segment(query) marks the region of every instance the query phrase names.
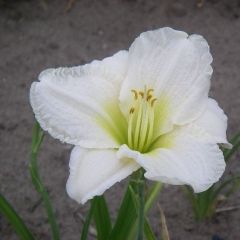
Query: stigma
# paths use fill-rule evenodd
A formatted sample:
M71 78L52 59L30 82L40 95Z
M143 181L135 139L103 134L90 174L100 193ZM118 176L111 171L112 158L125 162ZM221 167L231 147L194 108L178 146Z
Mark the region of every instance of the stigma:
M133 97L133 103L129 110L128 131L128 144L131 149L144 153L148 149L152 142L154 126L154 110L157 99L154 96L154 89L145 87L143 91L133 89L131 90Z

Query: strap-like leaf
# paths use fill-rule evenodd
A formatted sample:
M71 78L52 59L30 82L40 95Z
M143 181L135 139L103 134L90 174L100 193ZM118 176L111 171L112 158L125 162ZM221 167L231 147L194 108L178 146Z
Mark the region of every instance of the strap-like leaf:
M148 219L145 217L144 226L144 232L147 240L156 240L156 238L153 232L149 223Z
M94 205L93 214L96 225L97 233L97 239L100 240L104 240L108 239L110 233L112 228L111 223L111 221L108 209L104 196L97 196L93 199Z
M145 214L150 210L154 203L157 199L162 188L163 184L160 182L156 182L152 187L146 197L145 208L144 207Z
M213 197L215 189L215 185L213 185L207 190L203 192L197 194L193 192L192 188L188 186L184 186L183 188L185 192L189 198L192 204L192 206L196 220L200 221L201 220L205 219L207 217L211 216L214 210L214 199Z
M96 201L94 198L91 202L91 205L89 211L85 220L84 223L81 235L81 238L79 239L83 240L87 240L89 229L92 217L93 217L93 213L96 205Z
M128 186L127 190L124 197L120 207L116 221L112 231L108 239L109 240L119 240L128 239L129 234L137 218L136 199L134 199L134 195L132 194L135 194L131 186Z
M230 141L230 143L234 146L230 149L226 149L223 151L225 160L227 162L231 157L240 147L240 132L236 134Z
M152 207L153 205L156 201L162 188L163 184L161 182L157 182L153 184L153 185L147 193L146 196L145 205L144 209L145 215L146 216L149 211ZM137 229L137 222L136 220L132 226L129 236L128 235L128 240L131 240L135 238ZM137 202L137 197L134 193L132 195L132 199L135 199L135 202ZM133 190L131 186L132 185L129 185L132 190L133 193L134 191ZM137 210L138 206L137 206L136 211L137 213Z
M4 197L4 196L0 194L0 213L2 213L8 220L17 234L21 240L34 240L34 238L32 234L27 227L21 218L16 212L11 205Z
M43 203L47 213L49 223L50 223L52 234L54 240L58 240L60 239L59 228L57 224L54 212L49 198L48 193L44 186L42 182L38 171L37 156L40 147L43 139L43 132L40 127L38 123L36 123L34 128L33 131L32 141L31 152L31 159L30 161L29 168L33 184L40 195L43 201Z
M231 184L236 186L239 187L240 176L233 176L229 178L222 182L215 190L213 195L213 199L216 199L220 192L222 191Z

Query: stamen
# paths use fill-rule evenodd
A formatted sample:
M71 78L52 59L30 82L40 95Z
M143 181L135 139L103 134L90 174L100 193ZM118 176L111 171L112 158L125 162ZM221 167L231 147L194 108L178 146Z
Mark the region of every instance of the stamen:
M145 100L149 101L152 97L152 95L147 95L147 99Z
M146 143L143 149L143 151L146 151L149 146L151 143L152 138L153 138L154 122L154 110L151 106L149 113L149 123L148 134L146 139Z
M133 122L133 114L130 114L128 125L128 144L130 148L133 148L133 128L132 130Z
M148 89L147 94L147 96L152 94L149 93L151 93L155 90L153 89Z
M140 91L139 92L139 96L140 94L143 99L144 97L144 92Z
M136 108L132 107L129 112L131 114L133 114L135 110L135 109Z
M139 139L140 135L140 131L142 119L143 111L143 106L142 101L139 105L137 113L137 119L135 123L134 136L134 147L137 148L138 146Z
M154 105L157 100L153 95L154 89L148 89L145 85L144 91L140 91L132 89L131 91L133 94L134 99L134 103L132 107L131 107L129 111L128 130L128 143L129 147L133 149L141 152L145 152L149 147L152 142L153 138L154 124Z
M144 102L143 112L143 116L141 120L142 120L141 124L140 133L140 140L138 145L138 149L141 151L143 150L144 144L147 137L147 133L149 122L148 115L149 117L149 110L150 108L148 104L146 103L148 102Z
M135 100L139 99L138 98L138 92L136 90L132 89L131 91L134 95Z
M156 101L158 100L155 98L153 99L152 98L151 104L151 106L152 108L155 102Z

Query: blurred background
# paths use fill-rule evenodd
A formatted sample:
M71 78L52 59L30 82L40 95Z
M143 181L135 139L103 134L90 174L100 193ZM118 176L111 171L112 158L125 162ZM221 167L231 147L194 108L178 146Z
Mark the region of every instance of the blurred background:
M213 65L214 71L210 95L216 99L229 117L229 136L239 130L240 108L240 0L207 0L203 1L191 0L94 0L0 0L0 192L9 200L36 235L41 239L50 239L50 233L45 213L39 196L32 185L28 170L29 154L34 117L29 104L29 89L32 81L37 80L39 72L49 67L81 65L95 59L102 59L122 49L128 49L133 40L143 31L168 26L191 33L197 33L203 35L209 43L214 60ZM78 240L81 229L83 217L88 207L79 205L68 197L65 190L65 186L68 175L68 163L71 146L63 144L47 135L45 139L39 156L40 172L55 207L63 240ZM159 200L165 212L170 236L174 240L210 240L215 235L221 237L216 239L240 239L240 210L228 211L218 214L211 220L198 224L194 221L190 205L180 188L175 186L166 186L162 192ZM116 211L126 182L122 182L111 189L106 194L112 213ZM7 240L18 239L5 219L0 214L0 239ZM154 226L154 231L159 235L159 213L153 208L150 219ZM227 206L240 206L240 190L227 201ZM240 168L238 154L228 167L227 173Z

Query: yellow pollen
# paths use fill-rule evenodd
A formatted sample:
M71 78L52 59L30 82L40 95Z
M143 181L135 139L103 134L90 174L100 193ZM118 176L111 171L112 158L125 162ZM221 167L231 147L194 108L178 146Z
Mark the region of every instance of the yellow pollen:
M129 112L131 114L133 114L135 110L133 107L132 107Z
M150 94L155 90L153 89L148 89L147 93L147 97L148 95L152 95Z
M135 100L139 99L138 98L138 92L136 90L132 89L131 91L134 95Z
M147 99L145 100L149 101L152 97L152 95L147 95Z
M151 104L152 108L155 102L156 100L157 102L157 98L155 98L151 100Z
M143 99L144 97L144 92L140 91L139 92L139 96L140 94Z

